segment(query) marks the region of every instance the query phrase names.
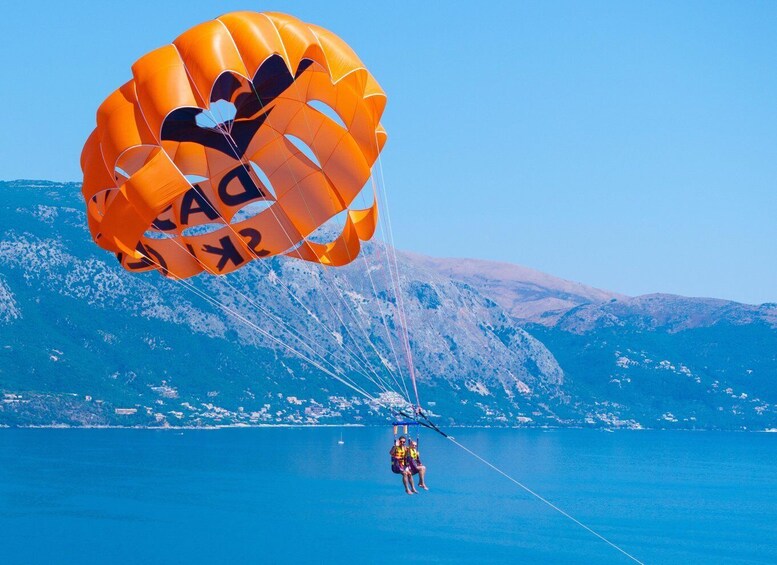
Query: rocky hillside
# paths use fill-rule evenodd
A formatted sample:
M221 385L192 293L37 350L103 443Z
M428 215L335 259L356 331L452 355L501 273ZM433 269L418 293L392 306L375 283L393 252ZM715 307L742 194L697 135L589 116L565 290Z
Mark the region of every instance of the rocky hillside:
M388 417L380 405L412 398L394 290L383 246L367 245L364 258L343 269L326 269L287 259L258 261L228 277L197 277L188 284L164 279L155 273L129 274L89 240L77 184L19 181L0 183L0 425L174 425L380 423ZM519 267L473 260L443 260L402 253L398 254L401 293L422 401L444 424L736 428L777 428L777 311L773 305L750 306L721 301L663 296L628 298ZM376 400L366 399L344 383L363 389Z
M414 255L412 259L440 273L477 288L496 302L516 319L552 325L562 314L577 306L584 304L598 304L625 297L617 294L562 279L528 268L512 264L472 259L443 259Z
M586 423L622 426L709 428L774 427L774 413L777 400L777 304L748 305L719 299L693 298L661 294L627 297L570 282L518 266L481 261L425 258L425 263L463 283L471 285L503 306L524 329L548 346L565 373L564 390L578 410L587 412Z
M130 274L89 241L77 185L36 182L2 183L2 238L0 242L0 336L0 388L5 395L0 418L1 424L180 425L372 422L385 420L385 410L320 370L320 365L384 402L412 395L400 338L395 296L383 250L369 245L363 259L344 269L326 269L293 260L258 261L229 277L200 277L192 281L194 292L183 283L163 279L156 273ZM499 306L469 287L405 259L401 264L402 292L420 390L429 407L451 422L479 423L529 421L555 424L559 417L544 403L562 395L563 373L548 349L512 321ZM317 364L303 361L290 350L300 351Z
M633 298L624 298L601 304L587 304L568 310L552 327L536 324L525 326L552 350L565 371L567 389L574 397L606 399L618 407L614 412L621 419L644 419L639 415L649 413L664 420L668 426L689 427L708 427L711 423L721 428L752 427L773 427L777 384L777 303L754 306L720 300L687 298L669 295L649 295Z

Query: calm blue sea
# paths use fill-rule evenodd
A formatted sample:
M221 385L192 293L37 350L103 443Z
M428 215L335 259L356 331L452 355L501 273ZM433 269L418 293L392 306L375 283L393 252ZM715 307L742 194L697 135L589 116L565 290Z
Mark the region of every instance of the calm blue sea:
M428 465L429 493L405 496L398 478L389 472L388 452L392 439L391 429L342 429L345 445L338 445L341 429L232 429L204 431L102 430L0 430L0 564L106 563L630 563L626 557L437 435L423 433L420 452ZM646 563L777 563L777 434L739 433L455 430L455 438Z

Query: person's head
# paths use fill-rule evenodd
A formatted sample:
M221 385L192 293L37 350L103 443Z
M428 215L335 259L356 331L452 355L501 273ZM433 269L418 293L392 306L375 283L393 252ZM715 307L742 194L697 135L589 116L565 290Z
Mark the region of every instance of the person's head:
M413 448L417 448L417 443L415 441L411 440L410 439L409 446Z
M406 443L406 437L404 436L400 436L398 439L399 446L400 445L405 445Z

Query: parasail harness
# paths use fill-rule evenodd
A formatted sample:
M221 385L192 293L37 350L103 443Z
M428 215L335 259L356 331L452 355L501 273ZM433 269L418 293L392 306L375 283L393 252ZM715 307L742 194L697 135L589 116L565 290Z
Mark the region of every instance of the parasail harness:
M409 414L404 410L396 410L395 415L404 417L405 420L398 420L392 422L395 440L397 436L399 426L403 426L404 432L406 435L408 432L408 426L413 426L424 427L432 430L438 433L444 437L449 439L449 435L443 431L431 421L420 407L416 407L413 415ZM416 442L418 442L418 437L416 437Z

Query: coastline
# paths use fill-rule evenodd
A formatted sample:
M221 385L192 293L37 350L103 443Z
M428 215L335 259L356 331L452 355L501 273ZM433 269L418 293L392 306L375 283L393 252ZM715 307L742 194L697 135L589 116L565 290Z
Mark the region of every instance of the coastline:
M212 431L228 429L275 429L358 428L377 428L390 427L390 423L385 425L376 424L372 425L344 423L342 424L226 424L207 426L152 426L94 425L74 426L63 424L12 426L5 424L0 424L0 431L12 429L50 429L97 430L139 430L162 431ZM449 425L444 429L477 430L506 430L545 431L584 430L609 433L620 432L684 432L773 433L777 434L777 428L751 429L701 429L679 428L674 429L662 428L606 428L602 427L596 428L580 426L537 426L533 427L519 426L459 425Z

